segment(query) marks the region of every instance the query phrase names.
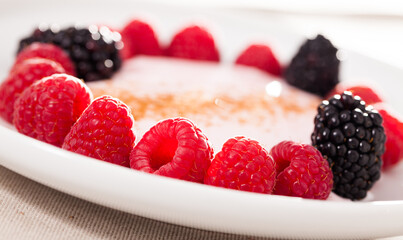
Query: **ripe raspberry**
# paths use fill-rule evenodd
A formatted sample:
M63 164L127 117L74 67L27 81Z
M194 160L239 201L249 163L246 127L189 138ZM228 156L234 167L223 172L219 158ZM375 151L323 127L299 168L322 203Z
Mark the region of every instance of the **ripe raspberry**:
M276 76L281 76L281 67L278 60L273 53L270 47L263 45L256 44L250 46L241 53L236 60L236 64L245 65L255 67L272 74Z
M222 149L215 157L205 177L205 184L246 191L261 193L271 193L275 183L276 170L275 169L275 163L272 158L268 153L257 141L242 137L237 137L227 140Z
M381 158L383 162L382 169L385 170L390 169L398 163L403 157L403 121L399 118L397 114L393 113L386 105L382 104L377 104L373 106L379 113L382 117L384 121L383 122L383 126L385 131L386 139L385 147L385 151Z
M212 36L207 30L201 27L197 26L191 26L182 30L174 36L167 50L167 56L197 60L219 61L219 54Z
M122 55L123 58L126 59L130 58L137 54L152 55L162 55L162 51L159 45L157 37L154 31L150 25L142 21L138 20L133 20L125 26L121 32L122 40L124 44Z
M70 151L122 166L129 167L129 158L130 152L134 146L135 136L133 129L134 119L128 106L119 100L110 96L102 96L95 99L88 107L74 125L66 137L64 142L62 148Z
M15 102L22 92L34 82L43 78L51 75L57 73L65 73L65 71L61 65L51 60L40 58L33 58L24 61L17 66L9 75L4 82L1 83L0 88L0 116L12 124L13 120L14 104Z
M130 157L130 164L131 168L146 172L164 176L196 182L203 182L204 176L207 170L210 165L213 154L213 150L210 145L206 136L190 120L183 118L175 118L161 121L154 126L148 131L134 148Z
M13 69L19 64L24 61L31 58L43 58L52 60L60 64L65 70L67 74L75 76L75 71L73 63L66 52L60 48L55 45L51 44L43 43L32 43L21 51L17 56Z
M90 103L92 98L92 94L89 89L81 80L66 74L55 74L34 83L24 91L15 103L14 120L15 127L19 132L42 141L52 144L56 146L61 146L65 137L75 122L84 110Z
M320 152L312 146L305 144L300 144L289 141L283 141L273 147L270 152L276 163L277 173L276 185L274 189L274 194L289 196L293 196L312 199L327 199L333 187L333 175L328 163L322 156Z
M375 92L372 87L360 85L354 86L349 86L349 87L338 84L336 87L335 91L334 91L330 94L329 98L336 94L341 94L345 91L350 91L353 95L358 96L363 100L365 101L367 105L371 105L377 103L383 102L378 93Z

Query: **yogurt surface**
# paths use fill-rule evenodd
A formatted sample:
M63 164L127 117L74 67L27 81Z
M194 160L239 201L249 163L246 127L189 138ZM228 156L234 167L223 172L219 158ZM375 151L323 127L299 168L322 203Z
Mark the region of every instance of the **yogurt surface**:
M212 144L215 152L219 151L225 141L229 138L241 135L257 140L269 151L272 146L283 140L290 140L310 144L310 136L313 129L313 121L320 98L296 89L290 86L282 80L260 70L244 66L223 64L158 57L146 57L140 56L126 62L121 70L110 80L87 83L96 97L107 94L120 99L130 107L135 120L135 129L138 141L145 132L157 122L163 119L175 117L186 117L193 121L205 134Z

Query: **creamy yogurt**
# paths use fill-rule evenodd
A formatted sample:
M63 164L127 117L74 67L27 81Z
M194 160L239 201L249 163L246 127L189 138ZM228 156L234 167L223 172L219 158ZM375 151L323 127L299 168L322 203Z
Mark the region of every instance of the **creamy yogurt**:
M189 118L204 132L211 142L215 151L217 153L228 138L241 135L257 140L269 151L272 146L283 140L291 140L309 144L311 133L313 129L313 121L320 98L296 89L288 85L281 79L256 69L244 66L223 64L158 57L142 57L134 58L126 62L121 70L110 80L87 83L96 96L106 94L119 98L131 107L135 122L135 129L138 141L145 132L153 125L160 120L179 116Z

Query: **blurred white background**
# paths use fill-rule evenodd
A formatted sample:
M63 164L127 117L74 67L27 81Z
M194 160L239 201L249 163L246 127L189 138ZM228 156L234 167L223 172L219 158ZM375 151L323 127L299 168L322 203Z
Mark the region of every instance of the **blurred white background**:
M0 0L0 26L2 30L2 45L7 46L7 50L1 55L9 56L16 48L15 38L19 38L28 34L34 26L41 22L58 22L66 24L83 21L84 22L99 21L119 28L132 17L145 17L156 21L157 31L163 38L167 39L176 26L169 30L158 28L158 22L163 23L164 27L168 21L164 18L168 16L161 13L168 9L190 9L188 16L169 16L178 20L187 21L192 16L203 15L202 19L207 20L209 11L215 14L222 12L222 16L230 14L246 22L259 20L262 26L265 25L269 28L277 28L285 31L308 36L312 36L321 32L333 41L335 45L361 53L388 63L403 69L403 2L398 0L386 0L326 1L310 0L300 1L288 0L284 1L266 0L169 0L156 0L140 1L136 0L104 1L83 0L57 1L42 0L34 1L8 0ZM110 12L98 11L101 4L105 10L105 5L109 6ZM3 62L6 58L1 57L1 64L8 66L7 62Z

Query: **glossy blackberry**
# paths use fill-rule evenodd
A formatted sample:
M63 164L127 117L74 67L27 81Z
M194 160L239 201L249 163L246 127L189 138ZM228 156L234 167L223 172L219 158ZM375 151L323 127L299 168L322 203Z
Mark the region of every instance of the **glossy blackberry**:
M112 31L106 27L99 27L92 25L87 28L71 27L65 29L59 30L53 26L50 28L44 28L42 27L35 29L33 33L28 37L21 40L19 46L18 52L33 42L38 42L51 43L57 45L62 48L67 52L74 63L78 77L83 79L86 81L92 81L111 77L121 66L122 61L119 55L119 50L122 46L120 34Z
M286 69L284 77L289 84L301 89L323 97L329 93L336 85L339 81L339 69L340 61L336 56L337 50L328 39L321 35L319 35L314 39L308 40L303 44Z
M386 138L382 124L383 120L380 114L370 106L367 107L364 102L358 96L354 96L349 92L344 92L343 94L334 96L328 100L323 101L318 108L318 113L315 117L314 124L315 122L314 131L311 137L312 143L322 154L327 160L332 168L334 179L334 184L333 191L340 196L354 200L362 199L366 196L367 192L380 177L382 164L381 157L385 149L385 142Z

